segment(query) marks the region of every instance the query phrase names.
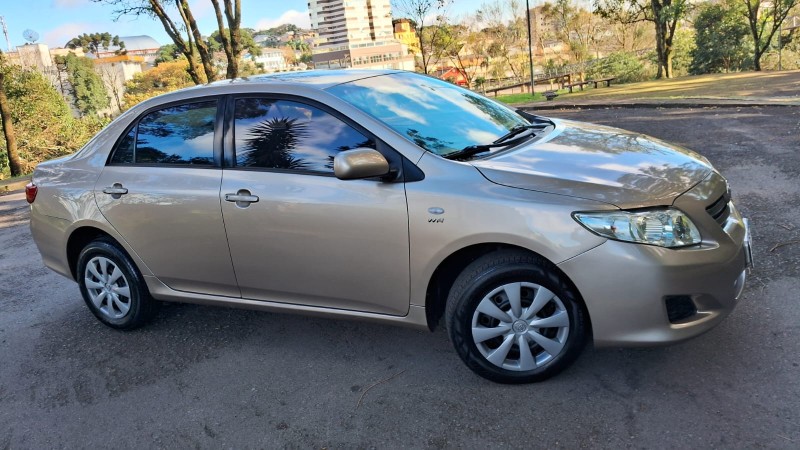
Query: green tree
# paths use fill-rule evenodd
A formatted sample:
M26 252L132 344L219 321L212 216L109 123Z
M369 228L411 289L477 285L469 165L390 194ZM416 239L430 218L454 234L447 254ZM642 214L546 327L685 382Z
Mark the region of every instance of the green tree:
M749 28L742 15L741 6L736 4L732 0L724 3L703 5L694 22L696 47L693 52L690 73L697 74L736 71L751 68L751 58L753 49L752 41L749 36Z
M80 48L87 52L97 56L100 50L102 49L107 51L111 46L119 46L117 53L123 52L125 47L124 42L120 40L119 36L115 35L113 36L107 32L102 33L81 34L67 42L66 47L72 49Z
M672 60L674 55L674 40L681 21L687 13L689 6L689 0L594 0L595 13L613 22L631 24L642 21L649 21L653 23L655 28L656 52L658 67L657 78L673 78Z
M800 0L770 0L769 2L760 0L740 0L745 7L743 12L748 22L753 42L753 64L756 71L761 71L761 58L771 45L773 38L780 30L783 23L794 7L800 4Z
M241 29L241 48L247 50L251 55L258 56L261 54L261 47L254 41L253 32L251 29L244 28L246 29ZM223 41L219 30L215 30L208 38L208 47L214 51L223 51ZM224 32L228 35L228 39L230 39L230 31L225 27Z
M167 44L159 48L158 54L154 62L157 65L164 62L171 62L184 56L182 54L175 44Z
M623 83L643 81L647 78L647 72L641 61L634 54L623 52L617 52L610 55L591 67L587 73L590 78L598 78L615 77L617 83Z
M74 53L70 53L65 57L56 58L62 63L66 64L66 68L69 82L72 87L75 106L82 115L95 115L101 110L110 106L110 101L101 77L94 69L94 61L85 57L78 57Z
M449 39L442 36L447 30L447 11L451 1L447 0L392 0L393 6L401 15L410 19L420 42L420 66L423 73L428 74L445 54L445 50L440 45Z

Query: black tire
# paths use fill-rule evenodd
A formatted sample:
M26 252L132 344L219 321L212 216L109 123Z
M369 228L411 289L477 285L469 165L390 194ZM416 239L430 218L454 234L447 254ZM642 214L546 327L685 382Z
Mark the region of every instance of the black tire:
M159 303L152 298L141 274L125 252L110 238L98 238L87 245L80 253L77 265L77 278L84 301L93 314L102 322L108 326L116 329L129 330L142 326L146 323L156 314ZM112 282L104 283L102 279L93 275L87 268L90 263L97 273L102 265L107 268L116 267L122 274ZM110 294L104 294L98 307L92 299L101 297L98 293L113 291L118 301L115 302ZM127 306L127 310L123 311L117 304ZM129 293L128 297L122 294L122 290ZM105 284L102 289L97 286ZM87 283L97 283L91 286Z
M460 357L470 369L480 376L495 382L511 384L538 382L554 376L569 366L581 352L587 341L587 323L582 301L577 293L553 265L540 257L522 251L504 250L484 255L465 268L455 281L448 296L445 318L450 339ZM521 311L520 318L513 319L511 303L505 289L489 298L492 292L509 285L519 287ZM505 321L476 310L484 299L492 303L512 319L510 328L505 326ZM523 317L527 308L534 312L533 299L543 286L542 299L548 298L548 290L555 295L527 321L519 322ZM476 343L473 334L473 322L479 328L489 330L506 330L504 334ZM533 332L538 334L535 338L548 337L562 347L553 356L531 338ZM490 361L485 354L492 355L492 345L496 350L502 347L508 350L499 366ZM538 328L528 327L528 323L540 323L544 319L556 320L556 314L561 324L555 328L544 327ZM524 339L532 359L523 357L519 339ZM537 359L542 361L532 369L526 370ZM482 311L491 306L484 303ZM513 358L516 351L516 367ZM545 340L544 345L548 346L550 342ZM512 283L526 283L519 286ZM506 346L506 339L512 343Z

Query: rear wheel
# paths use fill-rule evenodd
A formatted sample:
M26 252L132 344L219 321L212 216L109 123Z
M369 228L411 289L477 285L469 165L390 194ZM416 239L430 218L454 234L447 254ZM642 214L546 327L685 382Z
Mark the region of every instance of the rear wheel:
M449 335L459 355L469 368L484 378L503 383L524 383L540 381L550 377L565 369L580 353L586 341L585 314L576 293L550 263L530 254L517 251L502 251L486 255L470 264L455 281L447 303L446 317Z
M132 329L143 325L156 313L157 303L150 295L141 275L127 255L110 239L102 238L91 242L82 250L78 260L78 279L82 295L88 307L99 320L108 326L119 329Z

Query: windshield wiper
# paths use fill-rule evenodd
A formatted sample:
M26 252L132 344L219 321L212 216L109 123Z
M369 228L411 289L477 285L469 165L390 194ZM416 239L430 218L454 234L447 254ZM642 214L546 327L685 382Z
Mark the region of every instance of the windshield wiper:
M461 150L444 155L447 159L465 159L480 153L488 151L494 148L508 147L516 145L536 135L536 133L519 137L512 139L526 131L531 130L543 130L548 126L544 124L531 124L529 125L521 125L514 127L506 134L497 139L490 144L473 145L465 147Z

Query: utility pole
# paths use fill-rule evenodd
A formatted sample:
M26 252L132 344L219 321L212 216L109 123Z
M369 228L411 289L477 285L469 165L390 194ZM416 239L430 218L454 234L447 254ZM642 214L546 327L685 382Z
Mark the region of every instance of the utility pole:
M528 41L530 77L530 90L532 98L534 94L534 79L533 60L532 45L531 24L530 9L529 4L529 0L526 0L527 32L528 30Z
M3 16L0 16L0 24L2 24L2 29L5 36L6 41L7 45L7 52L11 52L12 51L7 28L5 20Z

